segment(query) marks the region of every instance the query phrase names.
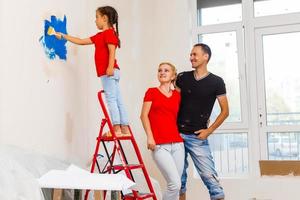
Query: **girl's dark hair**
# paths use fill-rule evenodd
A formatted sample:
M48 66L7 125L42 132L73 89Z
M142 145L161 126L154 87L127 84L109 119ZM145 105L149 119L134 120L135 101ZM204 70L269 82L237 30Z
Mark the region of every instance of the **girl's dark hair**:
M118 22L118 14L117 12L113 7L109 6L102 6L104 7L100 7L96 10L102 15L106 15L108 19L108 23L113 27L113 25L116 25L116 32L119 42L118 46L119 46L120 49L120 45L119 33Z

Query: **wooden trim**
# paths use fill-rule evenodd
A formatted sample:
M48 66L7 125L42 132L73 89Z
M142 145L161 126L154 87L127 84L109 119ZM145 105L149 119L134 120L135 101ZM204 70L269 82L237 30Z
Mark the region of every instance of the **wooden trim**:
M289 175L296 176L300 176L300 161L287 161L279 160L281 161L267 160L261 160L259 161L261 174L262 176L264 175L271 176L278 175L285 176Z
M54 189L53 192L53 198L51 199L56 200L62 200L63 198L63 189Z
M97 200L103 200L103 191L97 190L95 190L94 193L94 199Z

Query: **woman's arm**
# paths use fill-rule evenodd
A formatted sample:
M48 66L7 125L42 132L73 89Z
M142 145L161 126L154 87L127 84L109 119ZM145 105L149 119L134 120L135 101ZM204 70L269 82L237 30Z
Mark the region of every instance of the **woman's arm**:
M108 44L109 55L108 66L107 70L106 71L106 75L111 76L114 74L114 68L115 58L116 46L112 44Z
M57 31L55 35L58 39L62 39L62 38L66 39L66 40L71 42L75 44L82 45L86 45L93 44L93 43L90 38L81 39L81 38L74 37L70 35L68 35L58 32Z
M144 102L143 104L140 118L142 122L143 126L144 129L147 135L147 148L153 151L155 148L156 144L154 140L152 132L151 127L150 121L148 116L151 106L152 102Z

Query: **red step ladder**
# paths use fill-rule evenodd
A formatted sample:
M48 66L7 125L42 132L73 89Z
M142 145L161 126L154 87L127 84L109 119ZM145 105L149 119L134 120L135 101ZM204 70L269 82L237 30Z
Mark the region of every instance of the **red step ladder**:
M91 168L90 172L94 173L96 165L99 173L118 173L124 171L125 175L131 180L135 182L132 170L141 169L147 184L149 192L143 193L136 190L132 190L132 192L128 194L121 194L123 200L139 200L152 198L153 200L157 200L154 190L140 152L137 144L130 128L130 136L125 136L117 137L115 133L109 116L102 97L104 90L98 92L98 97L104 116L102 120L100 129L96 145ZM134 149L135 155L138 161L138 164L129 164L127 159L123 148L121 142L124 140L130 141ZM105 157L99 153L100 143L102 143L106 154L107 160L106 164L101 169L98 160L101 157ZM103 131L106 123L112 135L110 136L103 135ZM109 142L113 142L113 147L111 152L108 151L107 144L105 144ZM115 164L116 153L120 160L122 164ZM87 190L84 199L87 200L88 198L89 190ZM106 199L106 192L104 192L104 200Z

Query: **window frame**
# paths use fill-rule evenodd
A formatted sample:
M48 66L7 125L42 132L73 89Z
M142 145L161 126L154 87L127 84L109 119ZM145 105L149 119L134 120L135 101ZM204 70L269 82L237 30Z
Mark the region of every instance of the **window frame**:
M280 34L291 33L296 32L300 32L300 24L294 25L279 26L273 27L260 28L256 29L255 33L256 41L256 46L257 52L256 50L257 75L258 76L257 81L258 85L263 89L258 90L257 96L258 98L258 103L259 121L259 125L260 139L261 143L267 145L261 145L261 150L260 154L262 159L268 159L268 144L267 137L268 133L285 132L299 132L300 128L300 125L267 125L267 111L266 107L265 84L264 58L263 53L263 36L267 35Z
M260 127L261 120L258 115L262 112L261 107L262 103L261 99L258 95L261 89L260 83L262 78L257 76L258 72L258 57L256 49L258 47L256 39L258 36L257 29L263 30L263 28L275 28L278 26L288 26L288 29L294 25L300 25L300 12L296 13L290 13L266 16L254 17L254 0L242 0L242 21L237 22L200 26L197 23L197 0L194 1L190 1L189 6L191 10L190 20L191 24L191 46L197 42L198 38L198 34L205 34L232 31L236 31L237 36L239 72L241 77L240 82L241 107L242 117L242 123L225 123L216 130L214 134L223 133L227 133L242 132L247 133L248 140L249 166L249 176L260 176L260 171L258 161L262 159L267 159L268 149L267 136L267 132L263 133ZM296 132L300 130L300 126L290 127L285 127L283 126L272 129L268 132L281 132L283 130ZM241 176L237 173L237 177L245 177Z
M246 79L245 62L244 45L244 33L243 26L242 22L236 22L210 25L200 26L197 25L197 12L193 12L195 13L192 17L192 22L193 26L192 31L192 43L194 44L198 43L198 34L207 34L227 32L236 32L237 45L238 67L239 78L240 94L241 118L241 122L226 122L222 124L219 128L219 130L229 130L236 129L245 130L248 126L248 108L246 86ZM196 0L194 5L194 10L197 10ZM209 69L209 63L208 65L208 71ZM213 53L213 48L212 51Z

